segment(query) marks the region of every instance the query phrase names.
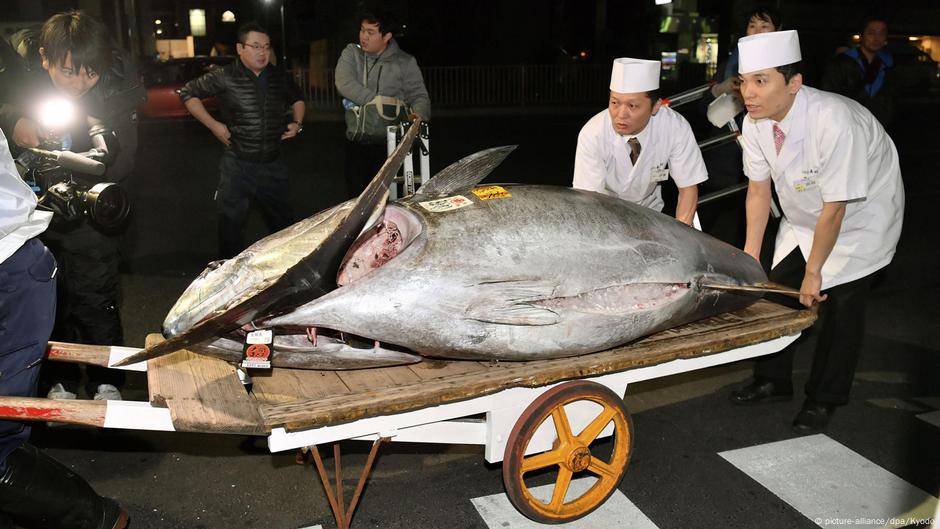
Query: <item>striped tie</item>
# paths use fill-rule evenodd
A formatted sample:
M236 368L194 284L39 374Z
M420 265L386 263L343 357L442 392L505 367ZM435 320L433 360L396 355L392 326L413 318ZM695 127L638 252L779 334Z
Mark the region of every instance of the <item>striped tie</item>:
M785 140L785 135L775 122L773 126L774 141L777 155L779 155L782 147Z
M628 139L628 144L630 148L630 159L632 164L635 165L641 151L641 146L636 137Z

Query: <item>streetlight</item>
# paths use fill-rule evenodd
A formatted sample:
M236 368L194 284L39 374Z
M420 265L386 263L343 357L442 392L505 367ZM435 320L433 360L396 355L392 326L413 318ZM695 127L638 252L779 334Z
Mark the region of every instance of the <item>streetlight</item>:
M287 66L286 43L285 15L285 6L286 0L281 0L280 11L281 32L282 42L282 65L286 70ZM268 4L272 2L272 0L264 0L265 3Z

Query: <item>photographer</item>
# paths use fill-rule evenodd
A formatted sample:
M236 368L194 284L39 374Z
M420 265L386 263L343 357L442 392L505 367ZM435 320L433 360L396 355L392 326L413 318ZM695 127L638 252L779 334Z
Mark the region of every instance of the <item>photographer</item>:
M39 369L53 325L56 301L55 283L56 263L51 254L36 237L49 225L51 213L36 210L37 197L20 178L10 155L6 138L0 133L0 286L0 335L0 396L35 396ZM31 429L23 423L0 420L0 527L10 527L11 521L30 528L38 525L75 529L120 529L126 526L129 516L115 501L99 496L84 479L27 442Z
M75 172L72 176L77 184L89 187L101 181L120 182L126 180L132 170L137 141L135 108L145 99L145 92L131 63L112 43L103 22L79 11L56 14L46 21L39 32L27 30L18 34L17 50L21 59L19 64L6 64L0 79L0 127L12 141L13 150L31 147L78 152L105 145L107 172L100 177ZM120 298L117 239L84 218L69 218L57 214L43 238L59 263L58 285L59 299L54 337L64 341L98 344L122 344L123 338L119 309ZM89 367L87 393L98 398L121 398L117 388L123 383L123 372ZM68 100L76 109L73 121L50 131L39 123L36 108L53 98ZM70 371L54 375L68 379L63 387L54 386L50 397L75 398L79 378L76 366L62 366ZM45 182L46 188L57 182Z

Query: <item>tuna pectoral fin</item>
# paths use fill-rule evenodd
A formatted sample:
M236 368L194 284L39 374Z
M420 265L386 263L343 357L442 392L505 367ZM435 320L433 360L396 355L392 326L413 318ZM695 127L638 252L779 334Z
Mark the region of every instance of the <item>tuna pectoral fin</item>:
M552 297L555 289L554 285L541 282L521 280L522 281L496 281L476 285L472 288L478 296L478 300L470 304L465 313L465 318L485 322L509 325L539 326L555 324L560 320L560 316L549 308L532 303Z
M410 149L420 127L419 119L409 129L396 149L356 201L346 219L335 228L316 249L289 269L275 281L253 296L222 311L216 312L187 331L123 360L115 365L120 366L163 356L192 345L201 343L224 334L254 320L275 316L308 302L336 288L335 279L343 257L352 243L359 234L378 203L383 200L392 180Z
M778 294L796 298L800 298L800 291L787 286L771 282L745 285L723 284L704 280L698 283L698 286L703 289L731 291L760 293L767 294Z
M484 322L509 325L536 326L551 325L557 323L560 319L558 314L548 309L524 303L500 306L490 305L482 305L471 307L466 314L466 318Z

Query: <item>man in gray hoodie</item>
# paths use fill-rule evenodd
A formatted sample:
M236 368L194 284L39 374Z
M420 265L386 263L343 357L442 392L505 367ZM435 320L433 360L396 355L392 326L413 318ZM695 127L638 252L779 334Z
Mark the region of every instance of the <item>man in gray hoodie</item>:
M409 112L425 121L429 120L431 115L430 101L421 72L414 57L400 49L393 36L393 26L388 16L364 12L360 17L359 44L349 44L343 51L336 66L335 84L347 107L364 105L379 95L400 99L408 106ZM385 160L387 152L385 143L367 143L347 139L345 161L346 181L350 197L355 197L363 190Z

